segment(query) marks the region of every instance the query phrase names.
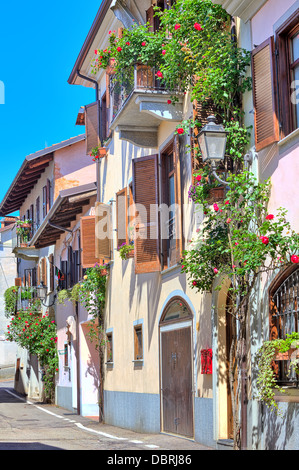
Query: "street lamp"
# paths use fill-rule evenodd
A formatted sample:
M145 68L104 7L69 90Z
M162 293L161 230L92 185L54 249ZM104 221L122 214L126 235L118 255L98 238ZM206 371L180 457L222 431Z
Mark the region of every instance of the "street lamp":
M217 125L215 116L212 115L207 118L208 123L202 128L198 136L198 143L201 151L202 157L203 162L208 161L211 165L212 173L215 178L221 183L226 185L227 183L219 178L216 172L216 162L224 161L226 147L227 137L228 133L222 125Z
M212 115L207 118L208 122L201 130L198 136L198 142L201 150L202 156L202 160L205 161L207 160L213 162L224 160L228 132L224 128L222 125L217 125L215 116Z
M46 299L47 293L47 286L44 285L43 281L41 281L40 285L36 287L37 297L42 301Z

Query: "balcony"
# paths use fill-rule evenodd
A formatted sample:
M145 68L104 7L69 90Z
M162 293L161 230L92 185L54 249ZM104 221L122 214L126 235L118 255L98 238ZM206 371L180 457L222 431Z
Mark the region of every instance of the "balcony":
M16 244L12 251L16 256L18 258L24 259L24 260L36 262L39 258L39 250L36 250L34 246L30 247L29 243L37 229L38 225L34 222L28 221L18 221L17 225L16 234L17 232Z
M128 141L136 145L144 147L157 147L157 134L159 126L162 121L180 122L183 118L183 96L178 90L170 92L163 87L156 75L155 69L146 65L135 64L125 78L110 75L109 91L110 93L110 113L109 120L111 129L119 132L120 139ZM175 93L179 100L174 104L168 104L168 101Z

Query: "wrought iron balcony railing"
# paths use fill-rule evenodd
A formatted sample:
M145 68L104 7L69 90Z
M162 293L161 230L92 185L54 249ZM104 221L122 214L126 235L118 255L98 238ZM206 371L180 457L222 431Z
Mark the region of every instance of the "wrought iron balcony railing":
M139 64L135 64L134 66L127 70L120 76L110 75L109 91L110 93L110 124L112 124L115 119L128 101L134 92L149 93L153 93L157 94L162 93L170 93L161 82L161 80L157 77L155 68L147 65Z

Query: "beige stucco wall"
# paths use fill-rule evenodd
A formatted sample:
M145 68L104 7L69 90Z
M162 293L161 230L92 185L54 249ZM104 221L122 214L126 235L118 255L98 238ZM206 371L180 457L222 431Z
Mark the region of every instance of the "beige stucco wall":
M193 388L196 396L212 397L212 377L200 374L200 349L211 347L211 312L210 295L204 296L197 293L187 285L186 275L180 274L180 267L175 267L163 272L135 275L134 259L122 261L117 251L116 231L114 232L113 255L108 284L106 312L106 330L113 330L113 367L107 365L105 380L105 390L117 391L160 394L159 323L166 302L176 295L183 297L189 305L193 315L193 341L194 379ZM127 142L118 140L118 133L114 131L114 138L109 147L108 157L101 161L101 201L105 203L112 201L113 227L116 228L116 217L115 194L130 183L132 176L132 158L138 158L147 155L159 153L172 138L177 124L173 122L161 122L158 132L158 148L146 149L139 148ZM183 162L190 179L184 179L183 196L184 208L183 223L187 241L191 239L196 227L195 221L194 206L188 200L188 190L191 183L191 158L187 153ZM134 362L134 323L138 320L143 320L143 336L144 358L143 364L137 366ZM189 97L186 97L185 116L190 117L192 109Z

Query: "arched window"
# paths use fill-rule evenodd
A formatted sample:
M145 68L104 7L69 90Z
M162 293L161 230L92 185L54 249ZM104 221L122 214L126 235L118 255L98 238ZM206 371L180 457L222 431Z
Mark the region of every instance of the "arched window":
M299 323L298 319L299 313L299 268L292 267L291 270L287 270L279 276L272 286L270 293L270 339L285 339L288 334L299 331ZM291 377L287 375L288 369L288 361L284 360L278 360L275 368L278 382L288 384L291 382L298 381L298 377Z
M174 297L176 298L171 299L164 309L164 312L161 319L161 323L171 322L183 320L192 318L192 314L189 307L188 306L183 299L179 297Z

